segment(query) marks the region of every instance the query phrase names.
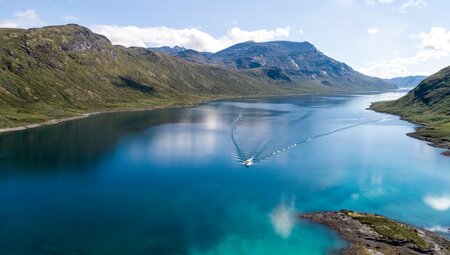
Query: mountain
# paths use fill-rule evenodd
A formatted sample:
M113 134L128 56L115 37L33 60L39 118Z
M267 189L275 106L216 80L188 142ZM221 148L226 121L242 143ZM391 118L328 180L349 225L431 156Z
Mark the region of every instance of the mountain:
M57 118L80 115L82 113L115 109L143 108L190 104L206 99L246 95L274 94L307 92L309 89L299 88L293 89L270 82L266 79L253 77L234 71L213 66L193 64L178 58L143 48L126 48L122 46L114 46L106 37L96 34L81 26L71 24L62 26L53 26L35 29L0 29L0 128L39 122Z
M398 77L393 78L389 79L385 79L385 81L396 85L396 86L401 87L408 88L417 86L417 85L425 79L428 77L419 75L418 76L414 76Z
M207 55L207 60L201 63L206 63L227 66L235 70L239 70L244 71L250 75L267 77L274 80L278 80L288 82L291 84L302 84L306 83L317 84L330 87L339 88L375 90L390 89L397 87L378 78L366 76L354 70L344 63L335 60L327 56L315 48L311 43L304 42L277 41L258 43L249 41L237 44L211 55ZM187 50L171 53L188 61L192 61L190 55L185 56L179 53Z
M186 48L178 46L172 47L167 46L164 46L160 47L154 47L149 48L150 50L154 51L163 52L161 53L173 54L182 51L186 50Z
M214 60L210 57L214 54L213 53L207 52L201 52L190 49L185 49L187 48L177 46L173 47L163 46L164 47L148 48L151 50L160 52L172 55L183 59L190 62L198 64L216 64Z
M64 25L30 29L0 29L0 128L23 125L99 111L187 105L209 99L242 96L289 94L312 92L349 92L386 89L393 86L387 86L381 80L365 76L354 71L345 64L332 60L316 50L310 44L281 42L259 44L249 43L235 45L234 49L242 51L242 61L230 48L213 55L180 48L174 49L163 49L183 57L177 57L145 48L133 47L129 48L113 45L107 38L75 24ZM266 49L264 54L252 55L252 48L262 44ZM249 58L254 62L259 61L261 67L245 66L244 62ZM299 70L289 68L285 61L299 63ZM292 61L283 57L289 49ZM284 50L272 51L281 44ZM215 64L219 59L226 64Z
M371 108L375 110L399 115L407 119L424 125L425 127L410 135L418 138L432 142L441 147L450 148L450 66L449 66L422 81L419 85L412 90L406 95L399 99L394 101L378 102L373 104ZM450 150L446 153L450 156Z

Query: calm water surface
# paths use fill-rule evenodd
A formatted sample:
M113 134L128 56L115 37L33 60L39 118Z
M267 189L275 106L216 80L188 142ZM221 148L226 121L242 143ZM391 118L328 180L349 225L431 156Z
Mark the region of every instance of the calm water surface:
M326 228L295 219L297 213L323 210L350 209L383 214L402 221L428 228L450 228L450 158L441 156L440 150L404 135L416 129L415 125L400 120L396 117L364 110L373 101L398 98L403 93L388 93L375 95L317 95L216 101L193 108L105 114L79 120L19 132L0 134L0 254L121 254L324 254L347 244ZM247 157L255 157L256 164L246 169L240 161Z

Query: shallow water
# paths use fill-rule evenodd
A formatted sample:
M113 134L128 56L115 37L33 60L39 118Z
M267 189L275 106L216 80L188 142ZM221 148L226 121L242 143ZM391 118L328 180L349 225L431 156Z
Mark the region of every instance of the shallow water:
M102 114L88 118L30 130L0 134L0 254L280 254L321 254L346 245L334 233L322 227L298 220L296 216L299 212L322 210L350 209L378 213L422 227L450 227L450 158L441 156L440 151L404 134L414 130L415 125L400 120L396 117L365 110L370 102L402 96L400 92L374 95L314 95L214 101L195 108ZM255 156L255 165L246 169L239 161L248 156ZM243 147L246 152L244 157L238 153ZM238 143L233 143L233 132Z

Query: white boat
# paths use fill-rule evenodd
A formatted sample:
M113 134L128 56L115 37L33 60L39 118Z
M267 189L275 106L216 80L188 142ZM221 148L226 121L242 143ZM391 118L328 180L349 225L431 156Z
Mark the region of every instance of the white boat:
M243 164L245 167L249 167L254 164L253 157L249 159L248 159L243 162Z

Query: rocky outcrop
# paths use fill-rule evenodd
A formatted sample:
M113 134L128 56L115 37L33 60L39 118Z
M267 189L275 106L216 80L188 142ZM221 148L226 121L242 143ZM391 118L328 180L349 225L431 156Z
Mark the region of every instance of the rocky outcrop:
M450 255L450 241L444 237L432 232L389 219L379 215L353 212L353 211L342 210L335 212L322 212L302 214L300 218L307 219L313 222L325 225L338 232L344 239L348 241L348 247L344 250L337 252L345 255L384 254L388 255L392 254L401 255L411 254L416 255L421 254Z

